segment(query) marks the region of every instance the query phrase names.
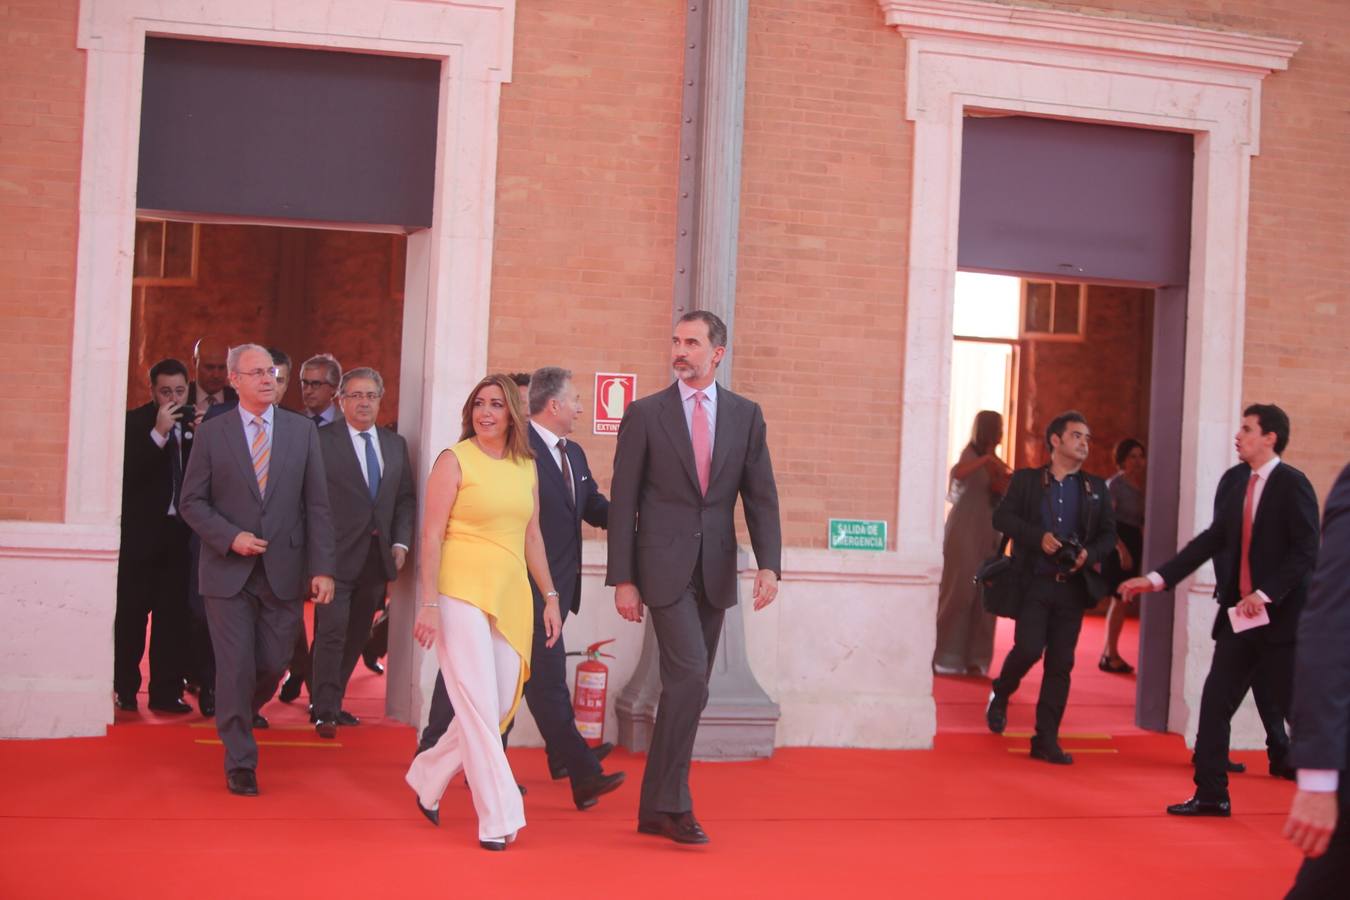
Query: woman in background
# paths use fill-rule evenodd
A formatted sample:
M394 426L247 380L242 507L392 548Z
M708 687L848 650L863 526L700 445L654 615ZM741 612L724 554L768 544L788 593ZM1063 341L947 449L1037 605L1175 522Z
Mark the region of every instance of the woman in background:
M1142 443L1133 438L1126 438L1117 444L1113 454L1119 470L1107 482L1113 505L1118 535L1116 553L1103 561L1103 573L1114 586L1140 573L1144 520L1144 489L1146 474L1146 452ZM1125 617L1125 602L1117 595L1111 595L1106 615L1105 641L1098 668L1103 671L1118 674L1131 674L1135 669L1119 655L1118 643Z
M997 411L983 410L974 417L971 439L951 471L948 496L953 505L946 522L943 550L944 562L938 604L936 647L932 663L935 674L987 675L992 659L996 618L983 610L972 578L980 564L998 550L999 537L992 524L992 512L1008 483L1010 470L994 453L1003 438L1003 418Z
M455 717L435 746L416 756L404 779L416 792L419 811L434 824L439 825L439 802L451 778L462 768L470 786L477 815L480 847L503 851L525 822L520 794L500 737L515 715L526 680L533 636L534 608L528 576L532 576L545 597L544 624L551 647L560 636L561 618L538 522L539 505L535 466L517 386L506 375L489 375L475 386L463 408L461 441L438 456L427 482L420 547L420 603L413 636L425 648L435 647Z

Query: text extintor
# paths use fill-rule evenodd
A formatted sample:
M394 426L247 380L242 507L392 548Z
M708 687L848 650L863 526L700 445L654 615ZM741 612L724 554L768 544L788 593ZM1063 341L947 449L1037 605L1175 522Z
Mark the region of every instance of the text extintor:
M621 373L595 373L594 414L594 435L617 435L619 425L628 406L634 401L636 394L636 375Z

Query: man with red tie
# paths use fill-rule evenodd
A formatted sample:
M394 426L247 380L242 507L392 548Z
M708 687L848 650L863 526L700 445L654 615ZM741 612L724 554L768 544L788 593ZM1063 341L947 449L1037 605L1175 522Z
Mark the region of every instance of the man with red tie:
M1216 491L1213 523L1157 571L1126 581L1120 588L1123 597L1175 586L1207 561L1213 559L1219 608L1212 634L1215 642L1214 657L1202 693L1195 749L1195 793L1190 800L1167 807L1169 815L1229 817L1231 809L1227 780L1227 760L1231 719L1254 677L1266 682L1282 714L1287 715L1291 699L1295 640L1318 550L1318 505L1307 476L1279 458L1289 440L1290 420L1278 406L1257 403L1246 408L1234 443L1241 462L1224 473Z

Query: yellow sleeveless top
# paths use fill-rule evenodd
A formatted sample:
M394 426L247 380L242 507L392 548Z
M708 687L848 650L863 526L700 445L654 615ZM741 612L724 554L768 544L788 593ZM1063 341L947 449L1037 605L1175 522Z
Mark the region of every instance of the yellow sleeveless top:
M467 439L450 448L460 464L461 480L442 544L437 586L441 594L468 602L482 610L521 658L521 670L512 707L501 723L503 731L515 715L529 671L533 634L534 610L524 553L525 530L534 511L535 465L532 459L493 459Z

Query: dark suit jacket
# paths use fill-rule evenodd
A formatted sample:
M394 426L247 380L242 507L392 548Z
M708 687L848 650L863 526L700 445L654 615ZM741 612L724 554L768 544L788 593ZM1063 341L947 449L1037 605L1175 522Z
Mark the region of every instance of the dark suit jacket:
M1306 475L1281 461L1270 474L1254 518L1249 560L1253 587L1269 597L1268 611L1271 623L1259 630L1267 642L1291 642L1295 639L1299 614L1304 604L1317 554L1318 532L1317 499ZM1213 523L1194 538L1173 558L1156 569L1169 587L1174 587L1207 561L1213 559L1216 581L1215 596L1220 606L1211 635L1218 638L1220 617L1241 600L1239 584L1242 514L1251 468L1241 462L1223 474L1215 493Z
M232 408L238 405L238 396L236 391L231 386L226 385L222 392L223 402L212 408L212 412L221 407L228 408ZM189 382L187 398L185 402L190 405L196 405L198 387L194 381Z
M1317 565L1298 626L1292 713L1293 735L1293 764L1301 768L1350 770L1350 465L1341 472L1328 497L1322 527L1322 540Z
M121 506L121 555L123 559L150 559L156 556L177 527L168 521L166 515L172 499L173 482L171 453L176 442L159 447L150 436L158 415L158 405L152 402L127 412L124 451L124 465ZM185 469L193 441L183 440L180 449Z
M388 428L376 428L384 466L377 495L373 502L346 422L338 421L318 429L319 445L323 455L328 497L336 534L337 578L347 581L356 579L366 562L372 540L377 540L387 580L397 579L397 573L392 554L392 545L396 543L412 548L416 507L416 498L406 441Z
M608 585L635 582L645 603L656 608L674 603L689 583L701 553L703 583L709 603L724 610L736 604L736 541L734 509L740 495L758 567L781 575L781 532L778 500L762 412L759 405L718 385L713 452L707 496L700 493L689 429L685 419L677 381L666 389L632 403L620 424L614 464L608 534Z
M609 502L599 490L593 478L583 449L572 440L568 440L566 451L573 479L574 503L569 504L560 468L554 462L551 451L532 425L529 429L530 444L535 456L539 489L539 521L552 579L559 594L560 608L575 613L579 610L581 589L581 521L605 529L608 519ZM544 602L532 577L530 582L536 605Z
M993 514L993 526L1012 539L1018 576L1025 589L1033 576L1035 561L1044 555L1040 544L1046 531L1041 513L1051 478L1048 466L1018 469L1013 473L1006 493ZM1087 587L1089 605L1093 605L1114 588L1094 567L1108 557L1115 549L1116 535L1113 507L1105 481L1096 476L1081 472L1083 494L1080 498L1077 534L1089 555L1082 572Z
M202 424L196 434L181 493L181 516L200 538L199 591L207 597L232 597L242 589L257 560L237 555L231 549L232 540L244 530L270 542L262 557L269 584L279 599L292 599L308 594L306 574L335 575L335 542L318 434L311 421L279 407L275 412L266 499L261 498L240 414L222 415Z

